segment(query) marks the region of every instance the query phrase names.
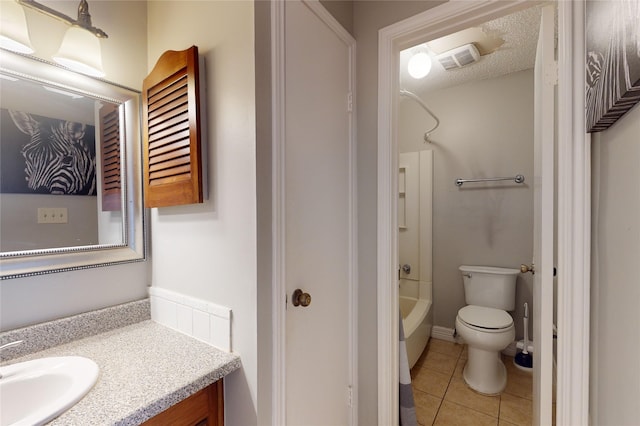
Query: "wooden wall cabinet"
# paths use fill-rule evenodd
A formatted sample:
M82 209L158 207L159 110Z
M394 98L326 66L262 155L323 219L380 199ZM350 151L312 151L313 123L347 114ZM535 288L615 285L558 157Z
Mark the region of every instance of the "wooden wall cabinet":
M223 426L224 418L223 380L221 379L159 414L143 423L142 426Z
M144 151L143 155L145 207L150 208L202 203L203 197L200 104L200 78L198 49L195 45L183 51L166 51L158 60L153 70L143 81L143 131Z

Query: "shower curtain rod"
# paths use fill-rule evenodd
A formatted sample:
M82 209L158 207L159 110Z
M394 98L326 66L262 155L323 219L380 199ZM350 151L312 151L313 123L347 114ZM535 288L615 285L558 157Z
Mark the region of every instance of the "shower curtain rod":
M436 116L418 96L411 92L404 89L400 89L400 95L408 97L415 101L427 111L427 112L436 122L435 126L429 130L425 132L424 138L425 142L432 143L429 139L430 133L437 129L440 123L439 119Z

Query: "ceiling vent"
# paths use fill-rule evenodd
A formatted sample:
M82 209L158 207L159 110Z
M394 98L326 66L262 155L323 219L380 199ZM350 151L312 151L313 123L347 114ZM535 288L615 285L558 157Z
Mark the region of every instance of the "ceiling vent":
M480 55L474 44L467 44L445 52L437 56L437 59L446 70L450 70L460 68L478 61L480 57Z

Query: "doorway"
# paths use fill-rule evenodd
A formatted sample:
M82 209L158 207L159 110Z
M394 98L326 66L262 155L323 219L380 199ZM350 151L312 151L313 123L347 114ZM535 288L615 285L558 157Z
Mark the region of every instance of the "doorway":
M460 265L475 265L516 269L533 258L534 191L534 68L542 8L534 6L400 51L399 87L416 95L438 120L432 117L416 102L404 96L400 99L396 133L400 159L410 151L431 152L434 158L433 241L433 308L435 329L429 351L423 355L424 362L413 369L415 399L420 423L431 424L435 417L451 419L451 415L470 414L498 418L515 423L532 420L533 370L523 371L514 366L515 344L501 348L508 379L500 395L477 395L466 387L461 374L467 360L442 349L442 341L455 342L454 331L457 311L466 304ZM533 274L519 274L510 302L516 341L524 338L523 322L525 303L533 313ZM413 78L409 66L425 54L432 62L430 73L421 78ZM401 226L399 213L400 264L404 264L403 255L403 238L408 231ZM436 389L427 385L436 379L449 384ZM449 60L471 61L462 67L451 64ZM533 321L529 321L527 334L533 336ZM515 176L523 176L524 182L515 182ZM457 179L469 180L458 187ZM400 300L403 295L403 282L400 282ZM499 178L504 177L504 181L486 180ZM433 410L439 401L439 410ZM442 371L444 365L451 367Z
M379 195L378 223L379 227L378 264L378 311L379 347L378 364L381 370L390 365L397 365L397 312L394 304L385 302L397 300L397 286L389 285L397 272L397 211L387 196L397 191L397 170L398 152L395 137L395 114L397 110L398 52L404 48L525 8L530 5L501 2L495 5L485 1L461 4L446 4L381 30L379 49L379 159L378 180ZM578 67L574 67L574 58L565 56L577 42L579 47L581 22L574 19L580 16L580 6L564 5L560 6L560 31L565 37L560 42L560 80L568 83L571 79L580 78ZM568 205L559 205L559 249L565 250L566 258L560 260L559 268L564 261L569 265L577 264L583 271L568 270L564 276L570 287L580 285L573 279L575 273L584 284L584 271L588 271L588 264L579 258L585 254L572 251L570 235L579 233L570 214L576 206L586 207L585 200L576 200ZM569 119L561 122L560 135L567 137L559 147L585 140L584 135L572 128L571 122L579 122L582 111L576 88L569 84L560 87L560 116ZM584 180L584 171L579 165L586 153L582 150L577 152L565 152L558 157L561 168L559 189L560 194L576 190L583 195L589 189ZM587 306L583 301L588 295L588 291L579 293L582 298L573 302L564 297L561 290L558 296L563 305L559 312L559 325L566 321L564 332L576 338L583 349L588 343L588 335L579 329L578 318L588 317ZM394 386L397 381L397 370L392 368L388 374L382 375L379 381L379 424L393 423L397 412L397 390ZM573 392L579 393L580 386L586 385L585 379L570 371L568 377L564 377L566 389L559 388L559 419L562 414L562 403L572 410L570 414L575 420L585 415L585 406L579 407L567 397ZM559 347L560 366L566 356ZM588 248L582 233L580 240L583 249ZM583 372L588 365L587 361L579 363ZM570 314L562 310L570 306L572 318L566 318ZM570 174L577 169L578 174Z

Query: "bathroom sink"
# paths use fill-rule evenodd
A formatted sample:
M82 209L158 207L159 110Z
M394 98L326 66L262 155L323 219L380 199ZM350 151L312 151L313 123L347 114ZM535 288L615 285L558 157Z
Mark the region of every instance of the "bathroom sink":
M19 425L41 425L51 420L75 405L93 386L97 381L99 369L95 362L87 358L76 356L65 356L63 357L49 357L7 365L0 368L0 426Z

